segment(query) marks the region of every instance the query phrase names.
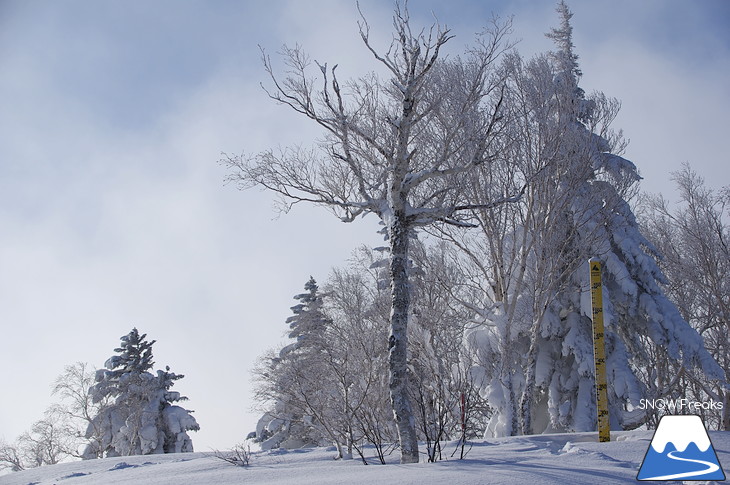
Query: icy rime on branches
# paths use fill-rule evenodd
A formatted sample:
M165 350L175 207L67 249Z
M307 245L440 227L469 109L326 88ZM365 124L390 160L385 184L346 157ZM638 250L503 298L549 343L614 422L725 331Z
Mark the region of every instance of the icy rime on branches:
M311 277L305 285L306 292L295 296L299 303L291 308L294 314L285 321L289 326L288 337L294 341L282 349L277 354L264 356L258 372L258 397L264 402L272 404L258 422L255 437L264 450L275 448L294 448L320 445L326 436L328 443L336 443L339 449L341 441L333 429L331 414L328 410L330 400L324 399L330 391L326 368L323 364L322 356L326 347L325 333L330 322L322 311L322 300L315 280Z
M728 337L730 321L730 186L716 192L705 185L705 181L686 164L680 171L671 174L678 190L679 207L674 207L661 196L647 197L641 219L647 232L664 256L660 265L670 281L667 292L671 300L676 302L682 315L702 336L706 347L723 369L727 380L730 376L730 341ZM677 399L686 398L691 402L723 402L722 414L696 409L708 427L730 431L730 392L723 382L707 378L703 373L675 362L669 361L653 368L654 386L652 394L658 398ZM650 350L655 361L662 362L666 350L658 345ZM653 413L652 424L658 423L660 415ZM676 392L677 387L682 390L681 394Z
M108 404L103 407L88 427L87 438L92 440L84 453L84 458L189 452L193 452L193 445L187 431L197 431L199 426L191 412L173 403L188 399L171 389L175 382L185 376L169 372L169 367L164 371L160 370L154 375L149 372L153 365L152 345L156 342L145 340L146 336L135 329L121 338L121 346L114 351L118 354L108 359L104 368L97 371L95 384L89 391L95 403L108 399Z
M614 429L638 427L648 417L639 406L640 398L668 392L662 361L673 361L688 369L695 368L716 382L723 379L720 369L704 348L700 337L682 318L674 305L667 299L660 285L667 282L657 266L658 251L641 233L627 201L640 178L634 164L618 155L623 147L620 133L613 133L609 126L618 111L618 103L599 93L587 96L578 85L580 74L572 42L571 13L562 1L558 8L562 24L548 35L555 43L556 51L525 61L515 54L506 61L507 88L504 104L509 119L508 137L512 142L505 150L510 163L498 171L505 180L523 180L535 172L521 202L475 213L479 232L458 232L439 227L438 235L453 243L461 251L462 268L469 277L487 282L478 293L463 295L460 300L477 314L477 325L465 334L467 349L482 361L471 371L485 383L484 391L493 412L485 435L492 436L595 429L595 406L587 259L598 256L604 263L604 291L611 422ZM485 177L473 180L473 197L479 200ZM664 350L662 359L652 360L656 346Z
M486 32L464 58L441 59L438 53L451 36L438 26L417 36L411 32L407 13L396 8L394 42L384 55L372 46L366 21L359 28L366 47L391 76L385 83L374 75L341 85L333 69L318 65L323 82L318 89L309 75L310 62L299 48L284 50L288 77L279 80L267 55L263 60L274 84L269 96L317 123L326 132L322 151L291 149L223 160L232 170L230 178L242 187L263 186L281 195L284 210L301 201L325 206L346 222L372 212L382 220L389 243L385 264L390 291L387 340L390 400L404 464L418 460L417 438L426 441L430 460L439 455L438 440L454 434L454 421L460 417L465 438L477 424L487 436L595 430L595 406L587 259L598 256L603 263L609 402L612 428L635 428L649 418L639 406L640 398L660 397L676 390L678 380L668 380L667 368L693 369L721 388L724 375L698 335L664 294L666 280L656 263L660 253L641 232L629 203L640 177L633 163L621 157L623 137L610 128L620 104L600 93L588 95L578 86L581 74L573 48L570 12L564 2L559 3L560 25L549 34L556 50L526 61L515 51L502 56L503 25ZM345 351L330 366L341 378L333 389L323 382L317 390L343 405L330 435L355 444L354 427L366 406L351 392L358 381L377 389L377 381L343 371ZM442 241L420 252L417 230L439 237ZM323 351L350 344L341 333L332 333ZM342 320L333 316L325 326L335 329ZM327 293L340 294L336 285Z
M384 463L397 438L392 412L388 403L387 352L389 320L389 298L387 260L382 259L381 249L371 250L363 247L355 252L348 268L334 270L321 293L312 279L304 286L308 291L295 297L300 302L291 308L294 313L288 320L290 343L278 351L264 355L254 373L256 380L256 401L263 413L253 437L264 449L335 445L341 458L352 458L354 453L367 463L365 444L371 444L379 463ZM409 329L409 395L414 406L414 418L419 440L425 442L427 460L434 461L442 458L441 441L461 438L463 442L480 437L486 424L487 406L478 394L478 384L468 379L469 357L460 355L461 337L469 314L463 308L449 304L449 287L454 287L457 275L436 249L430 249L414 240L410 267L413 304ZM467 446L460 456L468 452Z
M383 54L372 45L366 20L360 23L360 36L376 62L390 74L386 82L374 75L340 84L335 67L316 64L323 79L317 88L310 74L311 61L299 48L284 48L284 59L288 69L284 80L276 76L270 58L264 54L264 65L274 84L269 96L317 123L325 132L324 148L315 152L292 148L280 152L268 151L249 157L227 157L221 161L232 169L230 179L242 187L261 186L281 194L284 210L299 202L308 202L327 207L347 223L366 213L376 214L385 225L390 247L391 306L389 348L390 397L398 431L402 463L419 461L416 431L408 391L407 331L410 306L408 265L410 240L417 228L439 222L460 226L467 224L462 215L466 211L517 200L520 193L506 194L480 205L462 197L464 174L496 160L495 142L502 128L502 81L496 74L495 64L502 52L507 26L495 24L479 36L476 44L463 58L445 59L440 57L441 50L451 37L448 30L436 25L419 33L412 31L408 12L397 6L394 17L394 39L389 49Z

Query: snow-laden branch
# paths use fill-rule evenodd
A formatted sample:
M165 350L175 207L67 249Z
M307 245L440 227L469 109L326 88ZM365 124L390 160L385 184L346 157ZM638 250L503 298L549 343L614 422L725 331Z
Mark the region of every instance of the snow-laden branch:
M272 149L253 156L224 156L220 162L232 170L228 180L243 189L258 185L280 196L284 212L301 201L325 206L347 223L366 213L375 213L382 221L388 234L391 307L388 363L390 371L389 385L404 464L418 461L418 446L409 399L407 333L410 303L408 262L410 238L416 228L438 222L465 227L471 225L459 214L520 200L520 193L481 204L466 197L469 172L485 166L494 159L502 142L504 81L493 73L504 28L491 33L490 40L469 51L469 59L442 60L442 48L452 37L448 30L436 24L419 32L412 30L408 10L397 5L394 16L394 35L389 49L382 55L372 45L369 26L364 18L359 25L361 38L377 63L385 67L391 78L384 81L373 75L343 83L337 77L337 65L329 69L327 63L312 63L299 46L283 49L285 75L277 76L270 58L261 50L264 67L274 85L266 91L270 98L309 118L326 132L317 149L288 148L275 153Z

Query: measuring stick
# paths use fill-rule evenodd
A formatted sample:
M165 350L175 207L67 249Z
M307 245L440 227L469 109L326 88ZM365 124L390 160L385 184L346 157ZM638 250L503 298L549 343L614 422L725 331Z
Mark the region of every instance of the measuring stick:
M610 425L609 418L605 352L601 270L601 263L597 258L593 258L589 260L590 274L592 310L594 354L597 410L597 422L600 442L610 442Z

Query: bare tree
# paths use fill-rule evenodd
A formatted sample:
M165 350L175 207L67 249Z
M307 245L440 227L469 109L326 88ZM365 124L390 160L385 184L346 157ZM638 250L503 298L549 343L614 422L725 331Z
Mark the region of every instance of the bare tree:
M16 471L59 463L63 459L73 456L77 456L76 452L78 443L75 436L70 432L68 423L64 415L58 413L54 406L45 411L44 418L35 422L30 429L19 436L13 445L0 442L0 470L5 469Z
M12 471L20 471L26 468L21 452L18 446L0 442L0 470L8 469Z
M46 413L46 417L34 423L30 431L23 434L18 438L19 445L30 467L56 464L73 453L72 447L73 437L68 434L64 427L63 421L59 421L52 411Z
M274 85L268 96L316 123L324 130L325 138L318 151L291 148L278 152L271 150L252 156L225 156L221 162L232 169L229 179L243 188L262 186L280 195L285 210L300 202L308 202L327 207L347 223L366 213L376 214L385 225L390 247L391 308L389 346L390 396L399 437L402 463L419 462L417 436L408 395L407 330L411 300L408 275L409 241L417 228L440 222L459 226L467 224L462 216L465 211L494 205L518 198L519 194L506 194L482 204L474 204L463 196L462 186L464 175L497 159L495 143L504 123L502 115L502 81L495 74L495 62L501 55L508 26L495 23L478 37L476 46L468 51L465 58L443 59L440 51L452 37L449 31L436 24L429 29L413 31L407 10L397 5L394 16L394 37L389 49L383 54L371 42L369 26L364 16L358 27L363 41L375 60L391 76L386 82L374 74L340 84L335 67L315 63L322 80L319 88L310 74L311 61L299 48L284 48L283 56L288 70L284 79L277 77L270 57L264 54L264 65Z
M97 446L92 446L88 449L99 450L96 457L101 458L101 442L102 430L99 422L93 419L109 402L109 398L105 397L98 402L94 402L89 389L95 384L95 376L96 370L90 368L89 364L80 362L64 367L64 373L57 377L53 389L53 394L61 397L61 402L54 406L55 412L64 418L68 424L68 434L85 443L96 442ZM74 451L74 456L80 457L78 449Z
M14 444L0 444L0 469L6 468L16 471L28 468L57 463L68 457L80 458L80 448L89 441L83 438L88 428L92 423L92 419L101 404L93 404L88 390L94 382L94 375L87 364L79 362L65 367L64 373L58 376L54 384L53 393L61 397L61 402L51 405L45 412L43 418L33 423L30 430L25 432L18 437Z
M426 446L426 457L431 462L442 459L442 441L451 440L463 434L464 429L462 417L461 400L467 390L463 379L465 370L464 359L469 356L462 352L465 326L470 319L471 311L464 308L452 294L460 285L462 276L451 260L453 252L445 241L438 241L433 245L415 244L413 248L413 280L414 304L413 313L415 325L410 328L411 354L412 396L417 412L416 421Z
M708 350L724 370L726 381L730 375L730 343L728 336L730 317L730 193L727 189L715 191L707 187L704 180L686 164L681 170L671 174L679 193L678 205L674 209L668 200L660 196L646 197L642 219L647 231L664 256L661 266L668 279L667 292L684 317L701 335ZM730 430L730 396L723 382L711 381L700 373L669 361L671 368L664 373L677 378L661 380L658 384L662 392L681 392L683 397L690 397L700 401L708 397L723 403L722 416L712 413L706 421L719 429Z
M252 453L248 444L242 444L240 443L235 445L230 451L222 451L216 450L213 452L213 456L225 462L235 466L244 467L244 468L250 466L252 457Z

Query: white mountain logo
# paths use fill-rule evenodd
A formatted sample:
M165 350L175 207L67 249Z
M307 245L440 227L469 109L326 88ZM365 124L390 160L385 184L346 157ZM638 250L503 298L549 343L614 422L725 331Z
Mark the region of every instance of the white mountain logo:
M668 415L662 417L653 437L637 476L637 480L651 480L660 481L684 479L689 480L713 480L720 481L725 480L725 475L701 418L695 415Z

